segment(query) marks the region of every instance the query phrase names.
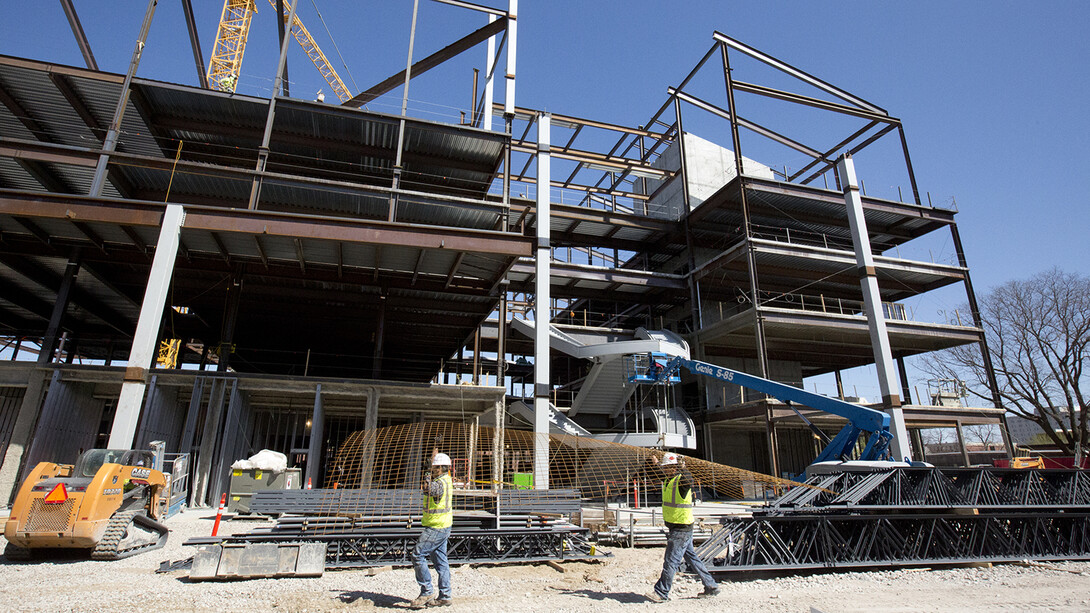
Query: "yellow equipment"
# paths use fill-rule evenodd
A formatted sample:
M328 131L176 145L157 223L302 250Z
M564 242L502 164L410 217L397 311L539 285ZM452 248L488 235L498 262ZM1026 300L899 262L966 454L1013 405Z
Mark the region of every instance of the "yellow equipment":
M1039 457L1020 457L1012 458L1010 465L1011 468L1020 469L1033 469L1031 468L1041 469L1045 468L1043 457L1037 456Z
M211 88L221 91L234 92L237 86L252 16L258 11L254 0L225 0L215 44L209 64L208 81ZM342 103L352 98L343 82L300 19L296 16L290 25L290 31ZM285 2L283 20L287 21L289 7ZM275 10L275 0L269 0Z
M154 456L151 451L92 449L81 454L73 466L46 462L39 463L24 481L11 508L4 533L8 543L4 553L7 559L27 559L37 550L63 548L89 549L93 560L114 560L164 546L169 530L157 521L165 516L167 498L166 479L162 472L153 468Z

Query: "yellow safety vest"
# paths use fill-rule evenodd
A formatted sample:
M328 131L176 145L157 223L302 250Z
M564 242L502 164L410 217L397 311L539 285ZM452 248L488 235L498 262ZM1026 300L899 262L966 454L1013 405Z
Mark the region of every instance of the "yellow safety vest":
M663 483L662 504L663 520L668 523L679 524L694 524L692 492L691 487L687 496L683 497L679 496L680 474Z
M422 518L422 526L439 529L449 527L453 524L452 505L453 482L449 474L444 474L438 479L443 486L443 494L438 499L425 494L424 505L424 512Z

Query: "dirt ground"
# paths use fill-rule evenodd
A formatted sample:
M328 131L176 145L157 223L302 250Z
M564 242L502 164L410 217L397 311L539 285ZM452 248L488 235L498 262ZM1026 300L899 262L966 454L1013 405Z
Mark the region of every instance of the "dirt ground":
M545 564L496 566L468 565L453 568L454 606L446 610L482 613L506 611L559 612L641 611L840 612L1057 611L1067 613L1090 610L1090 562L1064 562L1030 566L1003 564L990 567L895 570L757 578L722 577L723 594L713 599L696 599L701 586L693 576L678 575L670 604L652 604L645 599L661 568L661 547L610 550L614 557L600 563L564 562L561 570ZM167 547L115 562L96 562L72 555L19 564L0 559L0 611L185 611L248 612L261 611L308 612L404 610L418 591L410 568L397 568L370 576L364 571L328 571L322 577L216 582L190 582L187 569L158 574L159 562L181 560L194 554L194 548L181 545L186 538L210 535L212 520L209 511L188 511L166 522L173 530ZM246 532L261 522L235 520L224 524L220 533Z

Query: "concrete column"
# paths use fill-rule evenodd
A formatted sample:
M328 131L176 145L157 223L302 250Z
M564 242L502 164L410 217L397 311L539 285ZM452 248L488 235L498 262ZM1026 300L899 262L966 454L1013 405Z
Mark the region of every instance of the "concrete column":
M152 365L156 357L159 332L180 240L180 229L184 222L185 212L181 205L167 204L141 309L128 360L128 364L109 438L108 449L128 449L132 446L144 394L147 371Z
M21 467L31 443L34 429L37 423L51 376L53 370L40 369L32 370L14 424L0 470L0 504L7 507L17 488Z
M883 400L883 407L891 416L890 430L893 437L890 447L895 460L911 459L911 451L898 388L898 382L881 302L871 245L863 211L859 189L853 162L850 155L845 154L838 161L839 174L844 182L843 190L857 263L866 316Z
M378 408L380 393L376 388L369 388L368 393L365 420L365 429L369 430L373 430L377 429L378 412Z
M493 112L492 107L494 95L495 51L496 41L494 35L487 39L486 50L485 78L483 104L481 108L482 116L482 126L484 130L491 131L493 122ZM498 18L494 15L489 15L489 23L492 23ZM510 174L510 170L505 168L505 173Z
M534 479L535 489L548 489L549 479L548 471L549 459L548 445L550 404L550 309L551 297L550 286L551 270L550 225L550 187L551 179L550 156L550 135L551 115L543 114L538 117L537 192L537 245L535 257L535 370L534 423L535 446L534 457Z
M508 117L513 117L515 113L515 92L517 33L517 14L518 0L509 0L507 32L507 56L506 85L504 113ZM512 171L508 168L506 172L509 176Z
M307 460L307 472L306 477L315 483L319 483L319 468L323 445L324 421L324 410L321 392L321 383L316 386L313 410L311 422L311 432Z
M375 454L374 446L377 441L375 434L377 427L379 398L381 393L374 387L368 389L367 403L365 415L365 423L364 446L361 462L361 476L360 487L366 489L371 487L373 479Z
M496 400L494 408L493 441L493 458L492 491L497 493L503 480L504 472L504 450L505 406L503 398Z

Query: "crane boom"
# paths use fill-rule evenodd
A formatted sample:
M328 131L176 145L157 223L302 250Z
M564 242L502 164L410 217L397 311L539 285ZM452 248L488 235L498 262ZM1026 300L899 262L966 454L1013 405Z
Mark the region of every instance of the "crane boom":
M332 90L342 103L352 98L347 88L318 45L300 20L297 14L290 26L290 31ZM287 4L284 4L284 13L283 18L285 22L289 14ZM275 0L269 0L270 4L275 7Z
M217 35L209 65L208 79L210 87L220 91L235 92L253 14L258 11L254 0L225 0ZM300 19L297 14L290 25L290 33L297 41L341 102L351 99L352 95ZM282 20L286 21L291 11L285 3ZM275 10L275 0L268 0Z
M635 360L628 379L633 382L660 383L672 383L678 380L677 373L682 367L694 374L705 376L731 383L766 394L789 404L795 403L845 418L849 422L826 446L815 462L833 461L850 459L861 433L868 433L868 440L864 449L857 459L868 461L886 457L893 437L889 430L891 418L886 413L807 391L788 385L713 364L677 356L662 364L663 355L657 360L651 355L647 366L641 367Z
M217 34L209 64L208 75L209 84L214 90L231 92L235 91L253 14L256 13L256 7L253 0L225 0Z

